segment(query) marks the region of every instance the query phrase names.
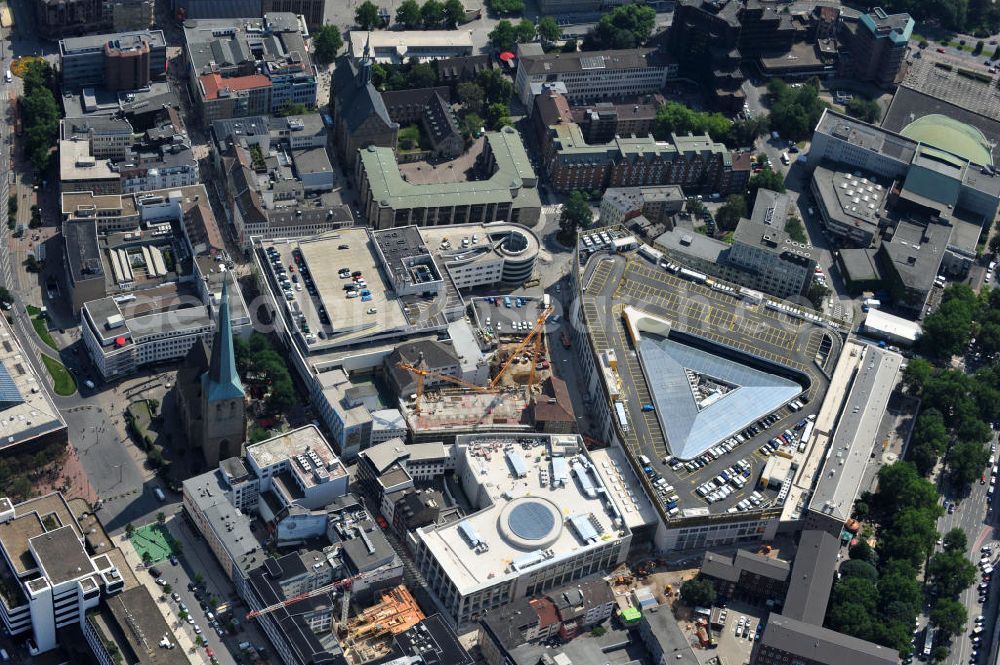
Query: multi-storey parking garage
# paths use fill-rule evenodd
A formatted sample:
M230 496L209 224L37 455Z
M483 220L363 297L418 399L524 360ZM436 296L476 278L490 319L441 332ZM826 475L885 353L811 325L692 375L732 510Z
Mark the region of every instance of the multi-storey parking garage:
M591 396L606 408L596 410L606 440L620 442L663 520L654 540L658 549L687 549L773 537L795 471L813 450L805 445L812 428L806 426L816 415L844 342L843 332L819 317L753 292L741 295L739 289L672 266L673 273L647 252L620 251L636 245L624 239L624 230L606 229L608 248L619 247L619 253L580 246L577 276L580 299L575 314L577 348Z

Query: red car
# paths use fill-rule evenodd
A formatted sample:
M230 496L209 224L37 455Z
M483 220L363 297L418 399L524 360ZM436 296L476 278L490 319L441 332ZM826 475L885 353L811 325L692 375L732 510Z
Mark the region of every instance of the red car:
M382 516L378 516L377 515L376 520L380 528L384 529L388 529L388 524L386 520Z
M939 53L944 53L946 52L945 49L941 48L937 48L936 51Z
M206 647L206 654L209 658L213 658L214 654L211 648L207 646Z

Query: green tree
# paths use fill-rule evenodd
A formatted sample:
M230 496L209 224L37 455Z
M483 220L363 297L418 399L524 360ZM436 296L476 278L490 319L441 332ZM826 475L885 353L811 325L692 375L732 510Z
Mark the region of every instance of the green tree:
M559 233L560 239L565 245L575 242L577 231L580 227L587 227L592 223L593 215L586 197L579 190L575 190L570 193L567 203L563 204L559 222L560 231Z
M290 380L284 380L273 385L267 399L267 405L269 410L273 413L282 413L288 410L298 402L294 389Z
M379 8L369 0L365 0L357 9L355 13L355 21L359 28L366 31L381 27L382 20L379 14Z
M472 112L465 115L463 119L463 123L464 133L469 137L477 136L480 130L485 127L485 121L476 113Z
M832 293L830 289L816 281L812 281L808 287L806 296L812 305L814 309L818 311L822 310L822 304L825 298L826 298Z
M52 89L54 76L50 65L44 59L28 63L23 77L24 93L19 99L21 106L21 115L24 125L24 149L35 170L42 172L47 167L58 133L58 125L61 114Z
M489 7L495 12L500 15L520 14L524 9L524 4L523 0L489 0Z
M313 33L314 55L317 60L323 64L332 62L343 45L343 40L339 29L333 25L323 25L316 29Z
M707 210L703 202L693 197L687 199L685 207L687 213L696 217L700 216Z
M849 548L849 558L852 560L861 560L872 564L876 563L875 553L873 549L867 541L859 539L857 543Z
M484 104L499 103L509 104L513 93L513 86L510 80L496 69L488 69L479 73L477 81L484 92Z
M948 598L942 598L937 600L934 607L929 616L930 622L934 625L946 636L957 636L962 634L967 620L967 612L965 606L959 601Z
M973 319L977 306L976 296L966 284L953 284L946 289L940 307L924 318L922 334L918 341L918 347L928 357L942 359L953 356L965 348L972 334Z
M786 233L791 237L791 239L801 243L808 243L808 237L801 219L793 215L787 218L783 228Z
M165 524L166 518L166 514L162 511L161 511L157 513L156 518L157 523L161 525Z
M438 0L426 0L420 11L422 21L425 27L431 28L439 26L444 21L445 15L444 5Z
M517 32L510 21L505 19L498 22L488 36L491 45L496 49L502 51L506 51L513 48L517 39Z
M769 118L765 115L759 115L754 117L732 122L728 136L724 138L725 142L732 147L740 147L752 145L758 137L766 135L769 130Z
M149 551L143 551L142 555L141 557L144 565L149 566L152 562L152 557Z
M979 441L958 441L951 446L945 456L951 481L961 487L967 487L979 479L988 461L989 455L989 449L985 448Z
M719 113L698 112L678 102L668 102L658 109L654 129L654 135L661 140L669 140L671 134L708 134L714 138L721 139L729 135L733 123Z
M583 43L583 50L626 49L633 49L643 45L652 33L656 19L655 10L649 6L637 4L628 4L616 7L610 12L604 14L598 23L586 36Z
M167 583L163 585L163 590L164 594L170 595L173 591L173 588L171 584Z
M482 87L473 81L461 82L457 87L457 93L459 100L467 111L477 113L482 110L485 98L485 93Z
M1000 233L991 237L989 241L988 246L990 253L994 255L1000 255Z
M976 568L965 556L964 550L960 551L946 551L935 554L928 563L927 570L927 575L939 598L957 598L960 593L973 584L976 578Z
M740 219L747 216L747 207L745 198L740 195L734 194L727 197L726 202L717 212L715 218L720 229L727 231L734 230Z
M779 172L772 171L769 166L765 166L761 171L750 177L748 184L748 191L747 198L748 202L748 207L752 208L752 204L756 199L757 191L762 188L781 193L786 191L783 175Z
M869 639L873 633L874 616L878 606L878 591L875 583L863 577L849 577L839 579L832 589L827 619L831 628L863 639Z
M876 101L856 96L845 104L845 109L849 115L868 123L877 123L881 116L881 108Z
M785 138L793 140L801 140L809 137L821 114L828 105L819 98L819 81L813 79L794 89L779 79L774 79L768 86L770 106L770 125L773 130L777 130Z
M494 103L489 105L486 111L487 124L492 129L498 129L504 126L511 125L510 110L507 104L499 103Z
M130 522L125 525L124 531L127 538L131 538L135 530L135 526Z
M874 583L878 581L879 575L878 570L872 564L867 561L856 559L852 559L841 564L839 571L843 577L861 577L869 580Z
M421 24L421 9L416 0L404 0L397 9L395 16L395 22L408 30L418 29Z
M527 19L523 19L514 27L518 43L528 43L532 42L536 39L537 33L536 27L534 23Z
M715 602L717 595L715 587L711 580L695 578L684 582L681 587L680 592L681 598L684 603L690 607L711 607Z
M310 112L310 107L303 103L289 101L282 105L275 115L282 117L297 115L303 115Z
M432 87L436 85L438 80L437 73L433 65L424 62L410 64L407 76L409 86L413 88L421 88Z
M903 374L903 383L908 393L915 396L920 396L924 386L931 377L933 372L933 367L930 362L923 358L918 357L910 360Z
M538 23L538 33L545 41L554 42L561 39L562 33L561 28L556 20L550 16L543 16Z
M576 39L567 39L560 50L563 53L576 53L578 50L578 43Z
M444 4L444 10L445 20L449 27L453 28L465 22L465 7L460 0L447 0Z
M908 449L908 457L915 465L919 473L924 476L928 475L935 466L940 456L946 451L949 437L947 428L942 415L937 409L927 408L922 411L916 421Z

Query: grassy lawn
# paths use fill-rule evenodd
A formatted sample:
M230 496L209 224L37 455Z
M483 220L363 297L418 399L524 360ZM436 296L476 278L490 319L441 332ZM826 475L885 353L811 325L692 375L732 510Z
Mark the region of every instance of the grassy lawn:
M26 310L29 316L33 317L38 316L41 312L40 308L32 305L26 305Z
M47 322L43 319L37 317L32 319L32 325L39 336L48 346L57 351L61 350L48 330Z
M76 393L76 383L73 377L63 364L58 361L42 353L42 360L54 381L54 389L57 394L61 396L68 396Z
M398 133L398 145L401 151L416 151L421 149L421 136L419 128L415 125L411 125L406 127L401 128Z

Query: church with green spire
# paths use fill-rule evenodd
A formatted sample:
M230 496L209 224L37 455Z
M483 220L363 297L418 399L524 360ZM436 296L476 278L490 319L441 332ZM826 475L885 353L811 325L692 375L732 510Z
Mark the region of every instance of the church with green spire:
M188 438L190 447L201 451L207 466L214 467L223 459L240 455L246 439L246 393L237 371L229 302L228 276L223 282L214 337L210 349L204 341L193 346L178 373L176 386L178 407Z

